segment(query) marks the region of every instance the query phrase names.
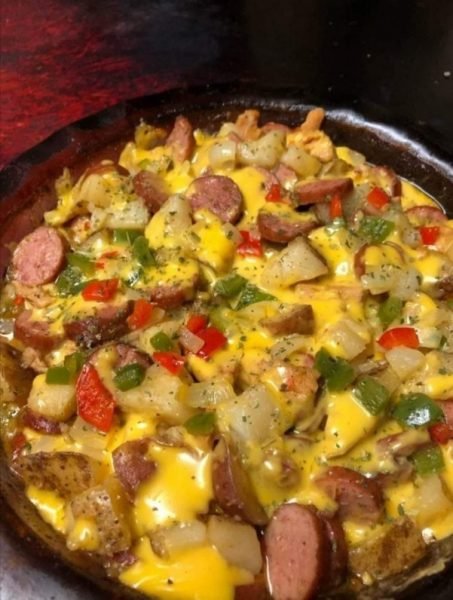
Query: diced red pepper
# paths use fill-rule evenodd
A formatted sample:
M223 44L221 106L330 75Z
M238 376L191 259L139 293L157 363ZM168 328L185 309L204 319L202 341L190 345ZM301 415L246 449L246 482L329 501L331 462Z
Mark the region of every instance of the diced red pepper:
M450 439L453 439L453 428L445 423L436 423L428 428L431 439L434 442L443 445L448 443Z
M102 258L106 258L110 259L111 258L115 258L119 256L119 251L115 250L110 250L112 251L107 251L102 254L101 257Z
M207 328L197 332L197 336L203 340L204 344L202 348L197 352L197 355L203 358L209 358L213 353L222 348L226 345L227 339L221 331L214 327L207 327Z
M238 245L237 251L240 255L259 256L263 256L263 250L261 242L258 238L253 237L249 231L240 231L242 242Z
M105 265L105 261L99 259L95 261L95 268L98 269L104 269Z
M184 357L174 352L168 351L162 351L153 353L152 357L154 361L158 363L165 368L171 373L177 376L181 371L184 365L185 360Z
M23 296L18 295L14 297L13 303L14 305L19 306L23 304L25 300Z
M282 195L281 188L280 184L276 183L272 183L265 197L266 201L275 202L279 202L283 200Z
M375 208L377 209L381 209L388 205L390 201L390 199L386 192L381 188L375 187L368 193L367 198L367 202Z
M155 306L156 305L144 299L139 299L135 301L133 311L127 319L128 326L132 330L136 330L144 327L150 323Z
M434 245L439 237L440 232L440 228L437 226L425 226L418 228L421 235L422 241L424 245Z
M418 348L420 344L416 331L410 327L396 327L383 333L378 342L381 346L387 350L400 346L404 346L410 348Z
M197 314L194 314L190 316L186 325L187 328L191 333L196 334L201 330L205 328L208 320L206 316Z
M23 432L17 432L13 437L11 440L11 447L13 455L13 458L16 458L21 451L25 446L27 444L27 440Z
M96 280L88 283L82 292L82 296L85 300L89 301L106 302L112 299L115 295L119 286L119 280L115 277L114 279L100 280Z
M115 401L111 393L104 385L95 367L91 363L86 363L82 369L76 383L76 398L78 415L88 423L105 433L111 429L115 407Z
M342 206L341 197L337 194L335 194L332 198L330 202L330 218L333 219L342 217Z

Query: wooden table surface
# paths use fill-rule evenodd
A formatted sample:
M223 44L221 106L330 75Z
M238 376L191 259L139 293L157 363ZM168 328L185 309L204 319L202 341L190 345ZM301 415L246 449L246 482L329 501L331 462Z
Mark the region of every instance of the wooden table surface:
M0 168L63 126L128 98L155 93L172 87L210 82L248 80L270 88L296 86L305 101L353 108L373 118L410 129L447 156L453 157L453 2L449 0L341 0L287 0L279 3L274 0L136 0L132 2L116 0L17 0L1 2L0 16ZM0 600L89 600L100 597L86 585L60 572L49 575L47 568L22 552L4 533L0 535Z

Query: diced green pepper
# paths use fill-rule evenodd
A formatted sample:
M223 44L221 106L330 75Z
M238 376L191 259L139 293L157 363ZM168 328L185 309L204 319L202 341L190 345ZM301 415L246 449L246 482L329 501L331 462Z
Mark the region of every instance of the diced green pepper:
M113 242L119 244L123 244L132 245L135 240L140 236L142 236L142 230L126 229L113 229Z
M387 329L389 325L401 316L403 306L403 302L400 298L394 297L388 297L380 306L378 310L378 316L381 322L384 329Z
M151 337L151 343L156 350L161 351L168 351L172 349L174 344L168 335L165 332L161 331Z
M393 411L393 417L402 425L408 427L419 427L432 425L437 422L441 422L445 420L442 409L433 401L429 397L422 393L413 393L402 396L399 402L395 407Z
M442 451L437 445L432 445L420 449L413 454L410 458L414 466L417 473L422 477L440 473L445 467Z
M78 375L81 370L86 358L84 354L79 351L78 351L66 356L64 360L64 366L68 371L72 379Z
M185 422L184 426L189 433L193 435L209 435L213 432L215 425L216 420L214 412L205 412L196 414Z
M248 280L237 274L233 274L233 275L220 279L215 283L214 288L214 292L220 296L227 298L232 298L241 292Z
M378 380L370 376L366 376L361 379L356 386L355 390L355 394L359 401L371 415L376 416L382 413L387 408L390 399L390 395L386 387L381 384Z
M149 246L147 239L143 236L139 236L134 240L132 248L132 252L134 257L143 267L147 267L156 266L156 260L154 255Z
M362 219L358 232L361 237L371 243L381 243L388 237L395 227L394 223L383 218L371 216L367 216Z
M272 295L262 290L256 286L250 283L246 283L242 290L240 295L235 309L240 310L252 304L263 301L272 300L277 299Z
M224 309L221 307L217 307L209 311L209 318L210 324L224 333L227 329L228 323L223 312Z
M343 390L351 384L355 377L355 370L347 361L341 358L332 357L324 348L317 352L315 359L315 367L325 379L327 384L327 388L331 391L339 391Z
M132 270L123 281L126 286L129 287L133 288L139 281L143 279L144 273L144 272L141 266L139 268Z
M117 388L122 391L126 391L136 387L140 385L143 381L145 376L145 368L141 365L137 363L133 363L126 365L118 370L113 380Z
M79 253L68 253L66 256L68 264L80 270L83 274L91 276L94 272L95 266L91 259L87 256L83 254Z
M59 275L55 283L58 295L61 297L66 297L78 294L87 285L88 281L83 281L82 272L78 269L68 265Z
M63 366L54 366L56 367L51 367L47 370L46 375L46 383L53 385L66 385L70 383L71 378L69 370Z

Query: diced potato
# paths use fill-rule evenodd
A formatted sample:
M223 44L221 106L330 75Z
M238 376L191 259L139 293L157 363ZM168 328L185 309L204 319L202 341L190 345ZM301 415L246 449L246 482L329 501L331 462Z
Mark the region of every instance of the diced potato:
M283 250L274 258L269 261L263 270L261 277L263 284L271 288L276 287L288 287L302 281L306 281L314 279L328 273L328 269L326 265L316 252L304 238L298 237L289 243L287 247Z
M215 516L211 516L208 522L207 533L209 541L213 544L226 560L232 565L245 569L254 574L260 573L262 565L262 558L260 544L255 529L250 525L233 521L233 520Z
M198 383L194 383L188 387L187 403L194 408L213 408L221 402L227 401L235 397L234 389L229 381L219 378L215 378Z
M167 247L174 248L181 245L180 235L187 231L192 225L189 202L181 196L175 195L169 198L155 214L150 221L145 230L145 235L149 243L152 248Z
M75 384L50 384L46 383L46 374L41 374L35 377L27 403L29 408L35 412L48 418L58 421L65 421L71 417L75 412L76 408L75 391Z
M119 483L112 478L108 478L103 484L89 489L76 496L71 503L70 508L76 524L78 518L92 519L97 527L98 539L97 553L109 556L128 549L131 544L131 535L126 520L126 504Z
M345 318L340 321L328 327L324 332L322 345L330 352L334 355L350 360L356 357L364 351L370 340L370 334L366 326L351 319Z
M144 201L140 198L120 204L122 206L114 205L105 210L105 216L103 224L106 228L113 229L144 229L149 221L149 213Z
M288 149L284 153L281 158L281 162L291 168L299 175L304 178L316 175L319 171L321 167L320 161L306 152L303 148L298 147L294 145L289 145Z
M182 424L193 414L193 410L185 402L187 391L187 384L161 366L154 364L147 370L144 381L138 386L127 391L116 390L115 394L118 404L123 410L140 412L144 414L157 415L171 424Z
M33 485L41 489L56 491L59 495L65 498L71 498L99 482L100 472L100 462L82 454L71 452L38 452L33 454L21 455L14 459L12 465L13 470L19 474L27 485Z
M267 168L272 168L277 162L284 149L284 141L285 133L281 131L271 131L255 141L244 142L238 145L237 154L239 162L245 165L252 165Z

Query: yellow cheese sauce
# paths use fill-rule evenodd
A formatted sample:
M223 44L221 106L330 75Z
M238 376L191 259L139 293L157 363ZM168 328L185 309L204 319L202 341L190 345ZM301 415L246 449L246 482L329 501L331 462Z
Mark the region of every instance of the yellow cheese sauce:
M155 598L182 600L233 600L235 587L254 582L254 573L233 563L207 535L197 544L166 555L156 552L152 535L173 528L207 521L217 500L213 477L213 433L235 445L256 497L269 518L280 504L297 501L333 515L340 505L317 484L317 478L330 466L344 467L370 477L397 473L400 464L378 441L403 434L412 426L394 413L407 395L422 395L438 408L453 399L452 334L452 301L444 298L438 284L453 275L452 257L444 250L453 221L442 221L412 222L408 209L437 206L435 201L415 185L403 180L401 195L391 198L392 179L349 148L335 147L324 135L318 144L297 129L283 136L281 144L259 149L259 138L242 139L238 124L225 124L217 134L195 130L193 154L181 160L171 143L154 145L149 141L162 134L143 123L122 152L118 162L131 176L120 175L112 164L86 175L73 185L67 171L58 182L59 205L45 215L46 224L58 228L75 256L55 282L46 285L44 299L26 293L21 301L34 321L47 323L49 335L64 339L68 322L96 318L101 307L125 307L153 300L153 318L133 329L130 312L120 341L153 358L149 366L137 366L141 378L128 387L118 383L120 355L114 342L82 349L84 363L92 350L90 361L106 394L115 399L116 413L107 431L83 420L80 407L80 381L68 376L65 386L66 405L56 415L48 368L69 369L67 358L80 349L73 338L44 357L28 400L29 409L41 409L44 417L65 422L60 434L46 435L28 426L22 429L31 453L78 453L100 463L104 478L117 478L113 452L129 443L147 439L147 449L141 459L154 464L155 470L122 505L136 562L119 574L121 582ZM376 539L404 515L410 517L428 541L453 535L453 443L436 444L440 462L384 489L385 520L371 525L349 518L342 523L348 545L355 546ZM74 517L72 501L51 488L33 483L26 487L27 496L47 523L66 536L69 549L102 553L102 532L93 514ZM234 224L227 223L209 207L192 211L186 192L194 181L214 176L228 177L240 191L243 206ZM347 198L341 198L343 214L335 215L331 194L319 206L304 206L297 211L298 185L337 178L334 168L354 182L355 213L348 214ZM282 244L267 242L256 221L263 212L294 225L317 223L302 236L304 246L291 254L293 240ZM182 352L181 328L188 327L191 314L202 314L224 341L206 356L201 349ZM391 354L405 343L387 347L383 334L401 326L416 334L419 366L411 370L409 354ZM279 332L271 324L292 309L302 306L310 308L311 324L304 329ZM133 182L144 173L151 176L168 199L149 214L149 207ZM323 352L336 367L353 370L354 375L345 385L329 386L329 375L317 370ZM105 279L117 281L118 290L103 304L86 296L87 284ZM386 397L384 411L360 395L357 382L371 380ZM183 290L183 299L174 305L159 304L159 292L170 289ZM187 424L213 414L214 426L201 433ZM384 207L370 209L370 191L378 189L387 199ZM426 488L431 481L440 502L430 504ZM291 180L279 182L277 167L292 171ZM185 364L182 371L167 363L176 355ZM318 269L313 276L304 276L305 261ZM270 198L270 184L279 188L280 201ZM234 292L224 292L233 277L239 288ZM435 235L433 243L422 243L423 235ZM86 231L73 224L86 217ZM287 480L283 477L286 466L295 477ZM162 430L177 437L162 441ZM299 267L302 276L288 280ZM196 345L198 329L190 332ZM435 419L445 425L442 411Z

